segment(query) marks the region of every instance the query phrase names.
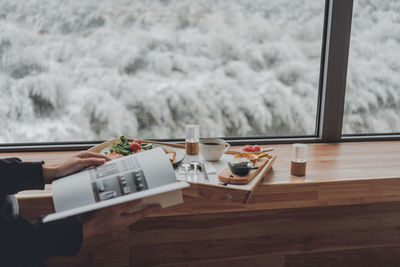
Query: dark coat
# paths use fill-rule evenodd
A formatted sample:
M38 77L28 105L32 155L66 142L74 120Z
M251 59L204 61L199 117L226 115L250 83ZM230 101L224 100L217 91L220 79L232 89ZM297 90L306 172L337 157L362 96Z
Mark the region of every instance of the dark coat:
M42 166L43 162L22 162L17 158L11 158L7 159L0 159L0 266L35 266L40 265L41 260L54 256L72 256L77 254L81 246L82 240L82 225L79 219L75 217L60 220L48 223L42 223L41 218L31 222L21 216L15 215L12 208L11 198L8 196L23 190L34 189L44 189L44 182L42 172Z

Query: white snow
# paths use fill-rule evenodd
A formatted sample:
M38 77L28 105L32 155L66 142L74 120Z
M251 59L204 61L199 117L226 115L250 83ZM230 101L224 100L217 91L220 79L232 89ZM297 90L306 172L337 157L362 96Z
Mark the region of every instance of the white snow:
M88 0L0 0L0 143L22 142L97 140L113 138L122 135L145 138L183 138L185 124L198 123L201 127L201 136L258 136L314 134L317 102L324 8L324 1L316 0L152 0L104 0L100 1ZM356 5L350 57L344 132L387 131L400 131L400 87L400 59L396 52L400 49L399 0L373 1L362 0Z
M355 1L349 60L343 132L347 134L358 133L387 133L400 132L400 16L400 1L392 0L364 0Z

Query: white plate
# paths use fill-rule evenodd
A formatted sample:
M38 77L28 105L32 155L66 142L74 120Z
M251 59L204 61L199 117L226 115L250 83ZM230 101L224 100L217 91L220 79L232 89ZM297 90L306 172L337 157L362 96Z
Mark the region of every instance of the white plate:
M176 154L174 161L173 160L172 164L175 165L179 163L184 159L185 155L185 151L179 149L175 149L168 147L168 149L175 152ZM111 146L100 151L100 154L105 154L110 152ZM159 145L153 144L153 147L162 147Z

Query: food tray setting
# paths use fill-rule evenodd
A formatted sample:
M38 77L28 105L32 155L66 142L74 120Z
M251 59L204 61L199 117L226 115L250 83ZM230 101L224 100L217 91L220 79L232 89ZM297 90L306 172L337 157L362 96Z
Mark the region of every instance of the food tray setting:
M183 195L206 198L216 200L245 203L249 200L259 184L271 169L276 157L270 148L268 151L250 151L241 149L238 151L232 150L226 151L218 161L206 161L200 154L196 155L186 155L184 146L175 144L121 137L116 138L97 145L88 150L88 151L106 154L112 158L117 158L126 155L136 153L161 146L174 167L177 179L183 181L190 183L190 187L183 190ZM228 162L232 162L233 158L242 158L252 162L256 169L252 169L245 175L234 174L228 166Z
M191 184L190 188L185 189L184 194L192 196L203 197L211 199L237 202L246 203L254 192L257 186L271 169L277 157L271 153L269 158L262 159L256 164L260 167L258 169L248 175L240 177L229 172L227 168L229 162L234 158L234 154L224 154L219 161L211 162L205 161L201 155L192 156L187 154L185 158L175 169L178 180L185 181ZM221 181L221 176L228 177L233 174L234 179L244 179L249 180L247 184L233 184L225 181ZM193 162L198 164L197 173L196 173Z

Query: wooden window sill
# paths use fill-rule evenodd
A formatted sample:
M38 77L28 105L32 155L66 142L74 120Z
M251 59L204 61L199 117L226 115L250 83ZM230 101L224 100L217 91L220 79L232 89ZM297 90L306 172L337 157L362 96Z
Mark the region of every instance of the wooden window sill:
M305 177L290 176L291 144L285 144L273 145L275 152L278 157L271 172L267 174L263 181L247 204L235 203L228 201L217 201L204 198L193 197L185 195L185 204L163 210L152 216L165 216L244 211L326 206L361 204L400 201L400 141L381 141L377 142L338 143L326 144L308 144L308 156L307 173ZM19 157L24 161L36 161L43 160L49 163L57 163L70 156L76 152L64 151L62 152L28 152L0 153L0 158L11 157ZM22 191L17 196L24 211L24 205L31 207L37 202L51 206L51 187L47 185L44 191ZM42 207L43 212L52 211L49 207Z

